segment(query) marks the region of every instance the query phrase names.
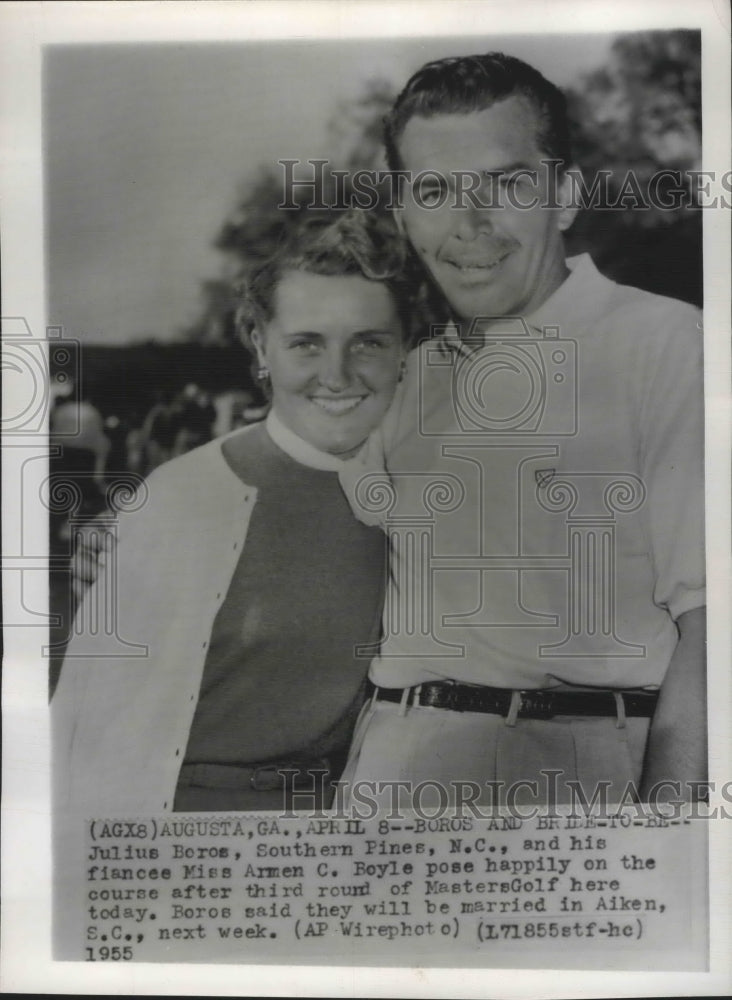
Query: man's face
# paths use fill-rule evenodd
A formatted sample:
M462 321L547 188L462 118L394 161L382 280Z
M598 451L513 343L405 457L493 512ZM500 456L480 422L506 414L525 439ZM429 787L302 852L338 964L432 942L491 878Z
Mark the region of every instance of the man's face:
M404 167L411 172L412 182L421 171L437 172L447 182L447 193L427 176L417 191L409 187L403 210L396 215L399 224L459 319L469 323L475 318L526 315L542 304L567 276L561 232L571 224L575 213L571 208L548 208L543 205L561 202L568 185L560 183L558 192L551 189L552 168L541 165L548 157L538 148L535 111L523 97L512 96L479 112L410 118L398 144ZM468 193L474 175L481 177L474 199L489 207L476 207ZM456 172L470 172L471 177L460 180ZM527 176L529 171L536 171L536 179ZM520 208L535 201L535 207Z

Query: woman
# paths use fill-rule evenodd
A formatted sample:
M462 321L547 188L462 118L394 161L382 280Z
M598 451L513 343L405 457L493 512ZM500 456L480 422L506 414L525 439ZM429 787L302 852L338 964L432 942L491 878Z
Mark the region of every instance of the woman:
M257 353L260 377L271 385L272 406L266 422L231 433L162 466L147 481L148 499L138 512L122 515L116 557L118 635L131 646L125 658L98 656L95 629L77 629L106 596L101 577L84 599L53 703L57 807L75 817L179 811L282 809L286 792L296 792L294 806L319 807L330 802L330 782L339 776L363 696L369 649L379 638L385 568L385 536L355 520L337 482L340 463L355 453L387 410L402 372L409 303L402 274L405 250L391 223L351 211L334 220L302 225L247 284L241 307L242 329Z

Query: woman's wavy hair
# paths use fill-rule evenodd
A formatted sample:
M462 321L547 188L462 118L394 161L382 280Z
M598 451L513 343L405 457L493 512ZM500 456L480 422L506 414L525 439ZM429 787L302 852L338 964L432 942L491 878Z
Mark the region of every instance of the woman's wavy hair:
M255 328L261 329L274 317L276 289L287 272L299 271L328 276L359 275L369 280L386 284L393 295L403 327L405 343L411 344L414 333L414 304L417 280L406 242L399 233L391 217L357 208L337 213L309 216L295 223L268 259L248 271L237 287L236 328L246 346L253 350L251 335Z

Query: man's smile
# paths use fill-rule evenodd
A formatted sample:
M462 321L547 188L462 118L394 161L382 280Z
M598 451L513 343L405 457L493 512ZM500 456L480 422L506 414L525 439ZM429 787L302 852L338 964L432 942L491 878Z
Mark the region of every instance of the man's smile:
M480 255L469 255L449 254L442 257L442 262L448 265L458 276L467 278L485 276L491 272L509 256L511 251L506 249L497 252Z
M340 416L353 411L363 400L367 398L365 394L355 396L336 397L316 396L310 397L311 401L326 413L332 416Z

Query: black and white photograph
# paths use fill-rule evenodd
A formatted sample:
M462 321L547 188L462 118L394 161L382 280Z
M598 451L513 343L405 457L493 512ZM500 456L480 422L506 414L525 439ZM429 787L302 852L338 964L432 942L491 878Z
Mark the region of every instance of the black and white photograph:
M5 79L22 68L26 85L3 99L3 378L4 838L4 990L205 995L583 996L724 993L732 984L723 928L730 922L729 351L729 13L708 2L693 13L655 1L615 8L565 1L552 14L529 3L329 3L8 4Z

